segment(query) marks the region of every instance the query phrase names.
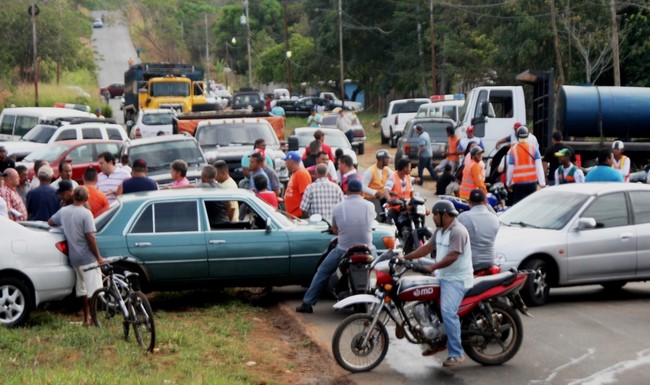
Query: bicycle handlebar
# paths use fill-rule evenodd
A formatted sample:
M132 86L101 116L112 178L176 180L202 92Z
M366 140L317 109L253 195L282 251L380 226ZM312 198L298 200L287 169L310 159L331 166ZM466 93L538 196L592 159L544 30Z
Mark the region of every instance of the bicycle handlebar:
M98 264L95 266L84 269L84 271L89 271L98 268L102 268L102 267L111 265L117 262L119 262L127 259L129 258L125 256L121 256L119 257L111 257L105 258L105 262L100 264Z

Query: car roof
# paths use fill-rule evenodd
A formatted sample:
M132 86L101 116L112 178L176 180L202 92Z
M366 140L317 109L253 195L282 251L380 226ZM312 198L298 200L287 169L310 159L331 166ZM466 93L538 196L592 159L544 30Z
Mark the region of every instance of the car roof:
M159 190L120 195L119 200L125 204L129 202L138 201L143 201L153 199L186 198L225 197L232 197L233 195L241 197L254 197L255 195L252 190L242 189L222 189L211 187L204 188L189 188L181 189Z
M70 146L68 147L72 147L77 146L82 144L105 143L114 143L121 144L125 142L119 140L103 139L77 139L75 140L66 140L53 142L52 144L66 144Z
M455 124L454 120L449 118L435 117L415 117L408 120L413 124L423 122L435 122L446 123L454 125Z
M313 134L316 130L318 130L322 131L325 135L332 134L338 135L339 133L343 135L343 132L337 128L315 127L299 127L294 129L294 131L297 135L298 133L305 134L309 133Z
M165 135L155 136L143 138L133 139L128 142L129 147L134 146L150 144L164 142L181 141L190 140L195 141L194 137L189 136L181 134L177 134L173 135Z
M430 103L430 100L426 98L413 98L409 99L399 99L391 101L390 104L406 103L411 102L423 102Z

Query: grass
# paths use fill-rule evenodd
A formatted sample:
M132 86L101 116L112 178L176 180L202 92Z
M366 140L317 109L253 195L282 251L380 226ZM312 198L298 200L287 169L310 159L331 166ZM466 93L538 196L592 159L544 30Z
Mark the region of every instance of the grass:
M113 384L117 383L146 384L281 384L271 373L261 374L250 368L250 362L272 359L265 351L270 351L262 340L249 341L256 321L264 317L264 309L239 301L235 290L222 293L197 292L159 293L152 302L155 313L157 349L154 354L146 354L139 347L131 334L129 342L120 335L111 335L102 329L81 327L70 322L80 320L82 316L39 310L33 314L29 327L10 329L0 328L0 355L3 361L3 384Z

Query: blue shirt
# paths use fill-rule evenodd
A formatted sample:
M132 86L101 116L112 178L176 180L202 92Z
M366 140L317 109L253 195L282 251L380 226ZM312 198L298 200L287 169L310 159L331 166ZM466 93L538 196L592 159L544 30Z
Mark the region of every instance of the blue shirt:
M158 189L157 183L152 179L148 177L134 177L127 179L122 182L122 192L123 194L139 192L144 191L154 191Z
M423 131L419 136L418 139L418 146L420 147L424 146L425 147L424 151L420 154L420 157L425 158L430 158L432 157L430 137L428 133Z
M274 106L271 110L271 114L275 116L285 116L285 111L282 107L278 106Z
M59 199L56 194L56 190L51 185L47 184L48 185L41 185L34 189L30 190L27 194L27 203L26 207L28 212L28 219L38 221L46 221L60 209L60 204Z
M585 178L585 182L625 182L619 171L607 165L598 165L592 169L588 172Z

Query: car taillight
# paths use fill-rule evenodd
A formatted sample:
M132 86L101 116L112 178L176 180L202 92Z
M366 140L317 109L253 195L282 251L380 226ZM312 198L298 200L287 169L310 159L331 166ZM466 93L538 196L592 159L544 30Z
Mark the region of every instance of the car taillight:
M409 144L405 144L404 147L404 153L405 155L409 153L410 153L410 146Z
M142 138L141 131L139 127L136 127L135 130L135 138Z
M373 256L369 254L354 254L350 256L350 259L351 263L369 263L373 261Z
M68 256L68 248L67 241L60 241L55 244L56 248L61 252L67 256Z

